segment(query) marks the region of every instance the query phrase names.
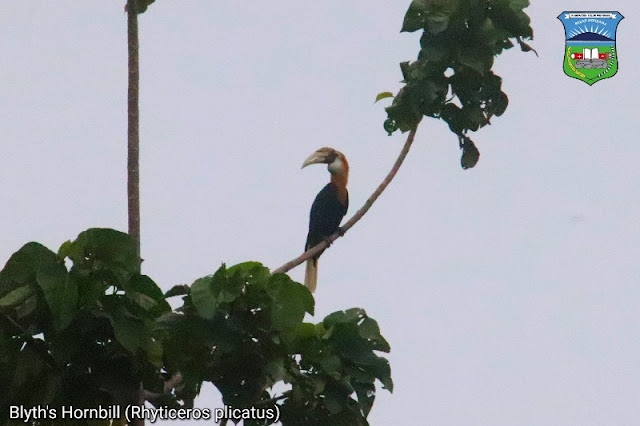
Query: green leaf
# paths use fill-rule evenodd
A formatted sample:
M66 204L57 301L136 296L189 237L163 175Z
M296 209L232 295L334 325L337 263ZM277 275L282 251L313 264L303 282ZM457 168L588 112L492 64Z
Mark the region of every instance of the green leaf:
M151 297L145 294L141 293L132 290L126 291L126 297L128 298L143 309L148 311L157 306L157 302Z
M46 366L41 358L35 351L31 350L30 343L21 352L12 368L14 372L10 388L14 394L18 394L22 393L26 397L24 403L28 403L34 388L41 383L41 378L45 373Z
M490 111L493 115L500 116L504 113L508 105L508 97L504 92L500 92L498 96L491 101Z
M75 258L80 258L83 254L81 247L70 240L67 240L61 245L58 251L58 256L63 259L69 257L70 259Z
M56 330L62 330L67 327L73 318L77 308L78 298L78 290L76 281L69 279L68 273L63 263L59 262L45 264L40 266L36 276L36 280L43 292L45 299L53 317L54 326Z
M390 98L389 97L393 98L393 96L394 96L392 92L382 92L377 95L374 103L386 98Z
M497 28L506 30L509 37L521 37L530 38L534 35L530 25L530 19L527 14L523 12L521 6L522 2L518 0L514 2L510 0L495 0L490 10L490 16Z
M437 34L446 30L449 25L449 19L456 2L453 0L413 0L406 12L401 32L412 32L423 28L433 34Z
M535 53L536 57L540 57L539 56L536 50L534 49L528 44L523 41L522 38L518 37L517 40L520 46L522 51L525 52L533 51Z
M431 63L439 63L441 67L449 67L449 59L451 51L451 44L446 36L442 34L440 35L434 35L427 32L424 32L420 40L421 49L418 56L418 61L427 61Z
M487 124L487 119L482 110L480 106L464 106L461 113L465 114L467 123L467 128L472 131L475 131Z
M287 276L283 274L276 274L271 277L267 289L267 293L272 297L273 303L271 315L271 319L272 325L275 330L284 330L296 327L303 321L306 312L313 314L315 302L309 290L303 285L293 281Z
M510 4L512 8L521 10L529 6L530 4L529 0L509 0Z
M384 389L388 390L392 394L394 387L393 381L391 377L391 371L389 363L385 358L378 357L378 362L368 367L368 371L372 372L377 379L382 383Z
M310 323L303 323L299 325L298 325L295 331L297 337L301 339L304 339L312 337L316 334L316 327L314 324Z
M287 372L285 368L284 360L282 358L278 358L271 361L266 364L263 370L263 374L270 376L272 382L275 383L279 382L283 380L287 377Z
M346 324L344 323L356 324L363 319L366 318L366 313L364 309L358 308L352 308L345 311L338 311L326 316L323 322L324 327L328 329L338 324Z
M115 337L118 342L133 355L137 355L140 350L149 350L152 340L149 326L144 321L130 313L117 302L104 303L107 308L108 314L98 313L98 316L106 316L112 326ZM155 347L152 352L157 351Z
M197 279L191 286L191 298L200 316L206 319L212 319L216 312L218 304L216 294L212 291L213 276L208 276Z
M461 165L463 169L467 169L472 168L476 165L479 159L480 154L474 143L467 137L463 137L462 140L464 141L462 147L463 151L461 159Z
M15 313L17 318L22 318L26 317L35 311L37 307L38 297L34 294L15 308Z
M400 63L405 86L399 90L390 107L386 108L387 115L383 128L390 135L397 130L405 132L415 128L423 115L443 119L455 135L465 135L469 130L475 131L489 123L491 116L500 116L506 106L505 100L491 84L487 76L498 79L491 71L495 57L505 49L513 47L513 39L518 42L523 52L534 51L523 39L531 39L533 35L529 16L522 10L529 5L529 0L492 0L488 1L432 0L412 0L404 18L402 31L424 30L420 40L420 49L417 61ZM465 168L474 162L474 149L470 147L465 160ZM456 111L450 105L452 100L458 105ZM454 70L452 77L446 74L447 70Z
M413 32L424 28L425 24L426 14L426 0L413 0L410 5L405 15L402 27L401 32Z
M336 327L331 337L332 344L335 346L342 356L357 364L367 366L374 365L378 362L379 358L372 350L372 345L364 339L358 338L357 332L350 327L346 327Z
M262 287L267 284L270 274L269 270L259 262L244 262L228 268L227 275L233 279L240 281L240 286L249 285L254 285Z
M147 359L153 364L157 367L163 367L163 345L162 341L152 339L147 346L146 351L147 349Z
M128 234L107 228L93 228L80 233L75 241L71 243L65 242L61 247L59 251L62 255L72 260L75 268L83 269L88 271L107 270L119 279L119 283L124 284L134 274L138 272L140 262L136 252L135 241Z
M445 13L434 13L427 16L426 20L426 24L427 30L432 34L438 34L444 31L448 28L449 22L449 15Z
M225 269L220 268L212 277L212 290L216 296L217 302L220 303L233 303L237 298L243 294L243 291L249 283L255 283L256 281L250 271L243 268L233 268Z
M16 306L22 303L27 299L33 294L33 288L29 285L24 285L10 292L0 299L0 308L11 308Z
M367 417L373 405L376 395L375 390L375 385L371 383L361 383L357 382L352 384L356 392L363 416Z
M177 285L173 286L170 290L165 293L164 298L168 298L176 296L189 295L190 293L190 286L186 285L187 284L183 284L181 285Z
M330 355L325 356L321 359L320 364L324 370L327 374L335 379L339 379L341 375L342 365L340 358L332 354L328 354Z
M37 272L41 265L59 262L60 260L57 255L41 244L36 242L31 242L26 244L11 256L4 268L0 273L2 280L7 280L19 284L34 280Z
M125 295L131 300L145 310L150 312L151 316L154 317L171 311L171 307L166 301L162 291L152 279L145 275L134 275L125 287Z
M403 77L404 80L407 81L410 79L410 73L409 75L411 63L408 61L406 61L399 64Z
M485 46L477 45L475 46L463 46L461 47L458 59L460 63L466 65L482 75L490 71L493 64L493 53Z
M390 351L389 345L385 339L381 336L379 327L377 323L374 319L366 317L360 324L358 328L358 332L360 336L369 341L374 345L374 349L386 352Z

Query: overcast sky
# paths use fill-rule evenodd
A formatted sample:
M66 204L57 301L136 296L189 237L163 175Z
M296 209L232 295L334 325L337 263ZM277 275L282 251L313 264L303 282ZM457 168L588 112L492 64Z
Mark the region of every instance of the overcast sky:
M332 311L358 306L377 319L392 348L390 358L395 394L380 391L369 419L372 425L497 426L532 426L637 425L640 414L640 149L639 138L640 4L634 1L539 1L525 11L532 17L538 58L514 48L497 59L495 68L511 101L505 115L472 136L482 155L475 169L462 171L457 141L443 122L425 118L404 167L367 216L320 258L316 322ZM399 62L416 59L419 35L398 33L409 1L356 0L240 2L236 1L157 0L141 18L141 181L143 270L164 289L211 273L221 264L257 260L274 269L299 254L304 247L311 201L329 178L325 167L300 168L303 159L320 146L333 146L346 154L351 164L349 217L359 208L389 170L404 141L404 135L387 136L382 127L385 102L372 104L377 93L401 88ZM36 239L53 250L88 227L110 227L126 231L126 19L123 1L3 0L0 4L0 128L4 148L0 160L0 264L25 243ZM563 75L564 29L557 16L563 11L618 11L626 17L618 26L617 43L620 65L618 75L591 86ZM196 404L202 407L221 407L217 393L208 387ZM303 280L301 267L291 271L292 278Z

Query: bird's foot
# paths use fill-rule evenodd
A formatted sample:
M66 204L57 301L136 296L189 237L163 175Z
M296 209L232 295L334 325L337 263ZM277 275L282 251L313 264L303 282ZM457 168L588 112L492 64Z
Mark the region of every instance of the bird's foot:
M346 232L342 227L338 227L336 232L342 237L344 236Z
M324 241L326 242L328 247L332 245L332 241L329 236L325 237L324 236Z

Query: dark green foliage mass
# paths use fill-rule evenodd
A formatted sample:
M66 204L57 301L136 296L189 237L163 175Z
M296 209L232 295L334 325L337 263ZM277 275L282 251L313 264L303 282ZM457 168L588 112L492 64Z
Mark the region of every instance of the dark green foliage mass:
M492 71L494 57L518 43L523 51L533 51L522 39L531 39L533 35L529 17L523 11L529 4L528 0L413 0L406 14L401 31L409 32L422 31L417 61L400 63L404 86L393 99L393 104L386 109L388 117L384 123L385 130L390 134L398 130L404 132L416 127L423 116L443 119L457 136L463 153L462 164L463 168L473 167L479 158L479 153L472 140L466 135L470 131L475 131L489 124L493 116L501 116L507 108L509 98L502 90L502 79ZM379 94L377 100L389 97L389 92Z
M376 380L391 392L393 386L388 362L376 353L389 351L389 345L381 335L377 323L359 308L331 314L318 324L304 322L305 314L313 314L314 300L307 288L283 274L272 274L260 263L250 262L230 267L222 266L212 275L200 278L191 285L176 286L165 295L149 277L138 273L134 242L128 235L111 229L88 229L72 241L64 243L57 254L37 243L28 243L11 257L0 274L0 413L6 413L10 405L59 407L63 406L85 407L127 405L142 381L154 405L166 407L190 407L204 382L212 382L221 393L225 404L238 408L279 406L282 424L364 424L376 396ZM163 392L163 383L178 372L184 377L177 391L167 394ZM183 305L173 312L165 298L183 295ZM273 424L272 419L244 423L256 425ZM0 424L8 421L2 414ZM41 419L38 424L52 423Z

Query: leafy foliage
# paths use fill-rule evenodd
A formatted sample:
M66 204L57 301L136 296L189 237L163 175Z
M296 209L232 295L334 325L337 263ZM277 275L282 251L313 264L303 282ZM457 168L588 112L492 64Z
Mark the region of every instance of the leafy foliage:
M0 392L0 411L6 410L8 405L45 406L73 405L77 407L127 403L141 381L151 388L162 389L162 377L158 371L161 361L161 343L154 338L155 319L171 310L161 291L150 278L138 274L133 243L128 235L109 229L89 229L79 235L75 242L64 242L58 255L38 243L28 243L12 256L0 274L0 384L7 387ZM65 256L73 263L70 269L65 266Z
M269 405L281 400L282 424L367 424L366 418L375 398L375 380L380 381L389 391L393 388L388 361L376 355L376 351L389 352L389 346L380 333L376 322L360 309L334 313L316 325L302 321L306 313L313 314L314 301L308 289L283 274L272 274L260 263L250 262L227 268L223 265L215 274L196 280L191 287L172 292L186 292L180 312L166 315L160 320L164 325L166 366L169 375L179 371L184 376L183 387L177 395L188 402L197 394L202 381L210 381L221 391L224 403L238 408ZM278 388L289 388L278 396L273 391ZM267 421L251 423L247 424L271 424Z
M129 404L141 381L147 391L157 396L152 401L153 405L170 407L191 406L204 381L212 382L220 391L226 404L239 408L279 406L283 424L364 424L375 398L377 379L389 392L393 388L388 361L376 353L389 351L389 346L380 333L377 323L359 308L331 314L318 324L304 322L305 315L314 312L314 300L307 288L283 274L272 274L260 263L250 262L230 267L222 266L213 275L202 277L189 286L176 286L165 295L149 277L138 273L135 246L129 235L110 229L89 229L72 241L64 242L57 254L38 243L28 243L11 257L0 274L0 413L7 412L9 405L94 407L98 405ZM178 371L184 378L177 391L165 395L163 384ZM183 305L174 312L166 300L170 296L183 296ZM273 424L272 418L244 423L256 425ZM38 424L52 423L41 419Z
M423 30L417 61L400 63L405 85L394 98L392 105L386 108L388 117L384 123L385 130L390 134L398 130L404 132L416 127L424 115L444 120L452 132L458 136L460 147L463 151L461 160L463 168L473 167L479 158L479 153L473 142L466 134L470 131L476 131L488 124L493 116L501 116L507 108L509 98L501 89L502 79L492 71L494 57L514 46L513 40L520 44L523 52L534 50L522 40L531 39L533 35L529 17L523 11L529 4L528 0L413 0L405 16L402 31L411 32Z

